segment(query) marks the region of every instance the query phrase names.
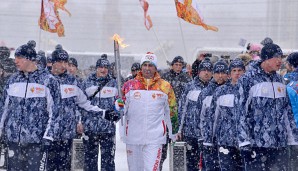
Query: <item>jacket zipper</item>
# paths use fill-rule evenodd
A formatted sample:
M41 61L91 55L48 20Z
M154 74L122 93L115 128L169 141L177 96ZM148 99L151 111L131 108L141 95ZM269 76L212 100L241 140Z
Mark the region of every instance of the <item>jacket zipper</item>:
M276 99L275 94L275 90L273 82L273 80L271 80L271 82L273 90L273 96L274 94L273 98L274 97L273 101L274 99L274 107L275 111L277 109L276 105L276 101L275 97ZM276 124L275 136L278 137L277 134L277 114L275 117L275 126ZM274 112L278 113L276 111Z
M22 117L24 117L24 107L26 106L26 102L27 92L29 81L29 75L25 75L27 78L26 86L25 90L25 94L23 102L22 111L21 119L20 120L19 135L19 146L21 143L21 133L22 121Z
M147 137L147 116L148 112L149 108L148 110L148 105L146 105L146 111L145 124L146 128L145 129L146 131L144 131L145 133L145 138L146 138L145 143L147 142L147 138L146 137ZM148 92L149 88L150 79L146 79L146 84L147 82L146 87L147 85L147 90ZM148 98L146 98L146 104L148 104Z

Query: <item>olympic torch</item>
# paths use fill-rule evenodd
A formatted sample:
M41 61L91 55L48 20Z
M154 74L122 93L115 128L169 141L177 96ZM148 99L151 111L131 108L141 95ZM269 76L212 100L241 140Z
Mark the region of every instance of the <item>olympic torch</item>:
M127 47L128 45L122 43L123 39L122 40L118 34L114 34L113 38L114 42L114 52L115 60L117 75L118 96L122 99L122 95L121 86L122 86L121 79L121 68L120 57L120 53L119 46L121 46L123 48ZM122 110L120 110L121 125L123 126L123 119L124 111Z

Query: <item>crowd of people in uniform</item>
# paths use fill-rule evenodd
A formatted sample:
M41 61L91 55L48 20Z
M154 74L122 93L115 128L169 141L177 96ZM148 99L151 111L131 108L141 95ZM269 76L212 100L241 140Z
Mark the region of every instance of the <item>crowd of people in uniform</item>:
M71 170L72 143L74 139L79 137L83 138L84 154L84 171L115 171L116 124L121 118L120 133L121 137L126 146L128 170L132 171L149 170L162 170L163 163L167 156L168 143L178 141L186 141L186 163L188 171L236 171L287 170L294 169L298 160L298 131L297 127L298 121L297 95L298 85L298 51L288 55L285 62L288 72L283 77L279 73L284 55L281 48L267 37L260 43L263 45L250 44L247 53L229 60L225 58L214 60L211 54L199 54L192 67L188 67L182 56L176 56L171 62L170 70L163 72L158 69L158 59L156 55L149 52L143 56L140 62L132 64L130 76L117 81L113 67L104 53L96 62L96 70L84 79L78 76L78 63L75 58L70 58L66 50L59 44L48 58L42 50L36 53L34 40L15 49L14 60L10 58L10 50L6 47L0 47L1 58L0 135L3 148L7 149L5 153L5 166L7 170L30 171L38 170L63 171ZM99 147L101 156L100 169L98 162ZM120 82L121 90L117 90Z

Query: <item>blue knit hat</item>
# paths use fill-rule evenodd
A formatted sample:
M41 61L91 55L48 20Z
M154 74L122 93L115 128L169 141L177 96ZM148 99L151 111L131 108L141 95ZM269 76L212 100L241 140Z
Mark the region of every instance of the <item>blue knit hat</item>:
M109 68L110 67L110 63L107 59L103 58L101 58L97 60L96 64L96 68L101 67Z
M265 39L261 41L261 43L264 47L265 46L268 44L273 44L273 40L269 37L266 37Z
M229 67L229 69L230 73L232 69L235 68L240 68L244 70L245 70L245 66L243 61L241 60L243 59L237 58L231 61Z
M51 54L48 54L46 59L47 61L47 63L52 63L52 58Z
M133 63L131 67L131 71L141 70L141 68L140 63Z
M36 45L36 42L34 40L30 40L29 42L28 40L28 43L21 46L16 49L15 53L15 57L21 57L25 58L29 60L36 60L36 54L37 56L35 49L34 49Z
M171 63L171 65L173 65L178 62L184 64L184 60L183 57L179 56L178 56L174 57L174 58Z
M45 52L41 50L39 51L38 52L36 58L37 64L38 64L43 68L47 67L46 66L47 60L45 56Z
M55 49L52 53L52 63L59 62L61 61L68 62L69 56L67 52L68 51L63 50L62 46L59 43L55 48Z
M298 52L294 52L290 54L287 58L287 62L295 68L297 68L298 66Z
M0 46L0 58L6 58L6 59L10 57L10 49L8 47L4 46Z
M278 57L279 55L280 57L284 54L283 53L281 49L278 45L274 44L267 44L262 48L261 53L261 60L264 61L270 59L274 57Z
M198 72L204 70L212 71L213 67L213 65L210 60L209 58L205 58L199 65L198 68Z
M229 71L228 64L222 59L220 60L214 64L213 71L213 73L224 73L228 74L228 69Z
M76 59L74 58L69 58L68 62L69 64L73 64L74 66L78 67L78 63Z

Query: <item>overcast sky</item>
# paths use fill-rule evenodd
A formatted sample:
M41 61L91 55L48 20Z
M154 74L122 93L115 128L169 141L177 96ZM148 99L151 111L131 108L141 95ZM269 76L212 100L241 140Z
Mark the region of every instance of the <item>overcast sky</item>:
M278 30L278 34L271 29L279 27L280 20L293 20L297 21L296 17L280 18L280 16L290 10L285 4L297 3L295 0L270 0L271 10L269 8L267 0L199 0L200 8L205 20L206 24L217 26L220 32L206 31L201 27L190 24L177 18L174 0L148 0L150 5L149 10L154 26L150 31L146 30L143 24L143 12L138 0L84 0L68 1L65 7L73 14L70 18L64 11L60 11L60 16L65 28L65 33L66 37L60 38L55 34L46 32L40 30L37 23L40 15L40 0L0 0L1 4L0 9L0 41L4 41L8 47L16 47L27 42L28 40L33 39L38 42L38 48L45 50L53 50L55 45L60 42L68 51L91 52L113 52L113 43L111 38L115 32L124 38L129 47L121 50L121 53L145 53L149 51L155 52L160 58L160 60L165 62L164 51L168 60L172 60L175 56L180 55L184 57L189 61L193 61L197 47L204 47L242 48L237 44L241 38L245 39L249 42L254 42L259 43L265 36L270 36L284 48L292 48L293 43L289 39L283 41L281 32L285 30ZM297 24L286 26L296 32ZM271 11L274 11L279 18L274 18ZM277 10L272 10L272 5L276 6Z

